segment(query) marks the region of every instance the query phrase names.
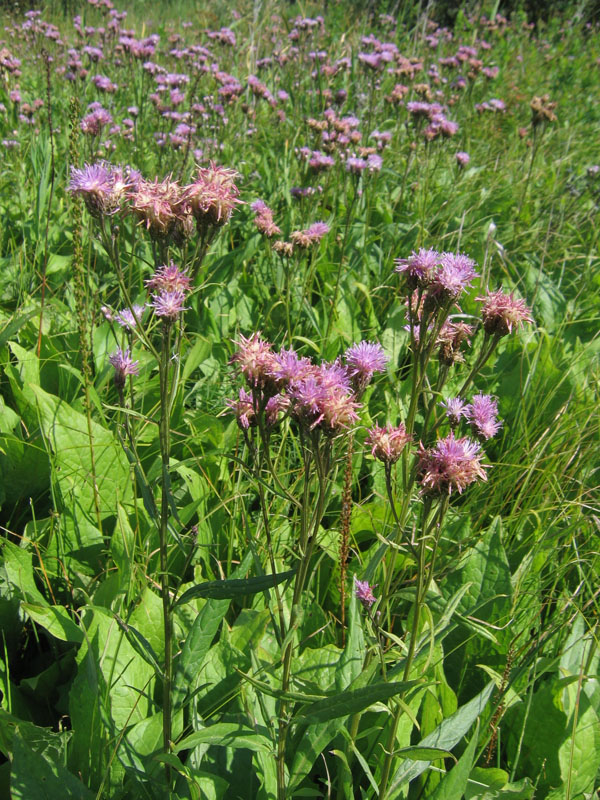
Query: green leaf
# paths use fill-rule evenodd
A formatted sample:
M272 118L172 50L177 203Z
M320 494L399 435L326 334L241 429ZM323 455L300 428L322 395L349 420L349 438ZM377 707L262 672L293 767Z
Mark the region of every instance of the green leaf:
M178 599L176 605L186 603L199 598L206 598L222 600L246 596L265 591L295 576L295 570L290 570L282 573L260 576L244 579L231 579L206 582L190 588Z
M349 689L325 699L312 704L303 710L299 715L295 717L294 721L308 724L321 723L334 719L347 716L364 710L375 703L387 701L395 695L421 685L420 681L415 680L403 682L379 683L357 689Z
M533 800L535 788L530 779L526 778L514 783L508 783L508 773L498 768L486 768L474 767L470 775L465 793L465 800Z
M359 602L354 591L352 591L349 606L347 635L345 647L336 666L336 686L339 691L348 687L359 675L363 667L365 655L365 644L362 626L362 617L358 609Z
M417 746L411 747L404 747L394 751L394 755L414 761L421 761L428 760L432 761L446 758L450 758L456 761L455 756L447 750L441 748Z
M17 737L14 741L12 766L11 771L11 797L15 800L55 800L59 798L66 800L94 800L95 795L86 788L80 781L57 762L51 761L41 754L36 752L24 741Z
M178 743L174 749L175 754L187 749L192 749L201 744L215 745L225 747L247 749L257 752L261 751L269 753L273 752L272 744L266 737L256 733L253 729L234 723L218 723L194 733L186 737Z
M462 797L466 789L470 773L474 763L479 734L479 726L478 723L467 747L456 765L447 773L436 787L431 795L430 800L456 800Z
M210 600L204 605L194 621L185 641L180 656L176 659L174 672L172 701L174 709L184 704L196 685L200 669L230 604L228 600ZM250 549L232 575L244 575L252 562L252 553Z
M55 478L60 489L63 506L70 509L75 502L78 511L90 519L95 519L95 494L97 494L101 517L115 514L117 502L125 502L131 497L132 489L127 461L122 449L114 439L112 432L92 420L90 424L91 442L86 416L76 411L63 401L32 384L31 388L36 399L44 434L51 447Z
M3 556L3 564L7 582L11 588L11 594L19 599L39 605L47 605L46 600L37 588L34 577L31 552L24 548L20 547L4 538L0 543Z
M65 608L61 606L45 606L26 603L22 603L21 607L30 618L58 639L65 641L81 643L84 637L82 629L74 622Z
M444 720L434 731L419 742L418 747L433 747L447 749L453 748L468 731L485 707L495 687L491 681L476 697L461 707L453 714ZM402 763L394 775L389 788L389 798L398 797L402 786L415 778L428 768L430 760L413 762L407 761Z

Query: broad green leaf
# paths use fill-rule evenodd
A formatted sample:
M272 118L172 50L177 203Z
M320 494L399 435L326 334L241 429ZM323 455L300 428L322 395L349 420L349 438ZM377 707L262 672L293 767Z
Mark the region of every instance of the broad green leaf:
M8 758L13 751L16 739L25 743L36 753L44 754L50 761L63 761L64 753L70 734L59 734L49 728L44 728L10 714L0 708L0 750Z
M115 441L112 432L92 420L90 424L91 442L86 417L73 409L66 403L42 390L39 386L31 386L38 406L42 427L53 452L54 474L60 490L63 507L70 508L76 501L77 512L82 513L89 519L95 519L95 502L94 479L102 518L115 514L118 502L125 502L131 497L132 489L127 460L120 445Z
M33 572L32 553L26 549L18 546L7 539L3 539L0 543L3 557L3 566L7 582L11 588L11 595L19 599L39 605L47 605L46 600L37 588Z
M84 637L82 629L75 623L65 608L61 606L53 606L39 605L28 603L22 603L21 607L30 618L58 639L65 641L81 643Z
M292 578L296 570L290 570L283 573L260 576L244 579L228 579L220 581L212 581L199 584L187 590L177 601L177 605L183 604L199 598L215 599L220 600L237 598L262 592Z
M491 681L477 696L457 710L454 714L442 721L438 728L419 742L418 747L436 747L451 750L462 738L466 734L485 707L495 687ZM420 775L429 766L430 760L411 762L407 761L403 762L395 773L389 787L389 798L398 797L402 786Z
M289 777L289 788L291 792L296 789L310 772L316 760L340 730L342 730L347 720L343 717L338 717L327 722L311 724L307 726L298 726L293 738L290 749L294 754ZM351 685L357 689L368 685L378 667L377 661L373 660L369 666L360 673Z
M60 797L66 800L94 800L95 795L86 788L82 782L57 762L49 760L43 755L34 751L26 742L17 737L14 741L11 774L11 797L15 800L55 800Z
M206 744L234 748L239 748L272 753L272 744L266 737L256 733L253 729L234 723L218 723L195 732L186 737L175 746L174 752L178 753L184 750L193 748L200 744Z
M486 768L474 767L470 775L465 793L465 800L533 800L535 788L530 779L526 778L514 783L508 783L508 773L498 768Z

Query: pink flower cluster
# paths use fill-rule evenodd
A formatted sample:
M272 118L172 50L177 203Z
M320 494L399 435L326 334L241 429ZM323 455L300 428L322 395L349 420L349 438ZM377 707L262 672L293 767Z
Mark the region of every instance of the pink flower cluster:
M195 223L200 233L205 234L207 230L217 228L227 223L239 201L239 191L235 182L237 175L234 171L211 163L209 167L197 167L196 177L190 184L182 186L171 178L147 180L133 170L114 166L106 162L99 162L79 169L71 167L71 179L67 189L73 194L82 196L90 214L98 218L119 211L132 213L148 231L152 238L166 241L179 245L191 237Z
M411 291L418 287L426 290L429 297L438 301L455 300L467 289L478 275L475 269L475 261L466 255L459 253L455 254L446 252L440 253L434 250L421 248L418 252L413 252L409 258L395 259L396 271L405 275L408 287Z
M468 421L474 434L480 439L485 440L492 438L500 429L502 424L497 418L498 408L496 399L490 395L478 394L473 397L471 403L466 405L461 398L451 398L441 404L445 409L447 418L453 428L457 427L462 417Z
M311 359L300 356L292 349L284 349L277 353L269 342L265 341L259 332L248 337L241 336L231 362L237 364L251 391L240 390L239 399L228 401L228 406L236 416L240 426L245 429L258 423L260 414L265 412L267 425L273 425L278 419L281 412L285 412L307 430L320 430L333 434L346 430L358 420L359 396L375 373L385 369L386 360L380 345L363 342L348 349L343 360L315 364Z

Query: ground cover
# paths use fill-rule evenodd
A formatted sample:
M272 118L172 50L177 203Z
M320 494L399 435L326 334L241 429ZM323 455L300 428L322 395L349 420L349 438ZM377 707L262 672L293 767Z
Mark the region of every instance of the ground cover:
M547 22L460 10L450 30L409 3L384 15L344 2L326 9L267 3L197 9L192 3L119 6L101 0L4 14L0 61L0 431L0 621L0 792L14 798L285 798L587 798L597 796L600 761L600 688L598 684L598 257L600 36L583 5Z

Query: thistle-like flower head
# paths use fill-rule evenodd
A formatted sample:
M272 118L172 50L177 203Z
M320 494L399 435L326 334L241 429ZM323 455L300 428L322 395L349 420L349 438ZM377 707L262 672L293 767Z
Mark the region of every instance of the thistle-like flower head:
M513 293L505 293L500 289L489 293L476 299L483 302L482 315L484 329L488 334L502 336L512 333L513 327L518 327L524 323L532 323L533 319L529 309L523 300L515 298Z
M209 167L198 167L195 180L190 184L186 186L184 191L185 197L199 226L204 227L211 226L220 227L228 222L237 204L241 202L238 198L239 190L235 182L238 174L233 170L211 163Z
M397 426L387 425L383 428L376 424L373 428L369 429L365 444L371 447L371 452L373 456L386 464L392 464L398 461L405 447L409 442L411 438L408 434L404 425L401 423Z
M373 589L367 581L360 581L354 575L354 594L366 610L369 610L376 601L376 599L373 593Z
M124 350L118 349L114 353L109 356L109 360L115 371L114 378L116 386L121 390L124 386L128 375L134 376L139 374L138 360L133 362L129 348Z
M467 437L456 438L452 431L448 436L439 440L433 447L425 449L421 443L419 450L419 461L418 465L420 482L424 490L433 493L450 495L454 491L461 493L469 485L478 479L487 480L487 476L480 460L480 445Z
M471 403L465 408L465 417L470 423L474 432L479 438L487 440L493 437L501 427L502 423L497 418L498 407L496 399L489 395L480 394L473 397Z
M388 361L383 349L380 344L363 341L350 347L345 354L345 359L348 373L352 380L357 391L363 391L370 382L375 372L384 372Z

